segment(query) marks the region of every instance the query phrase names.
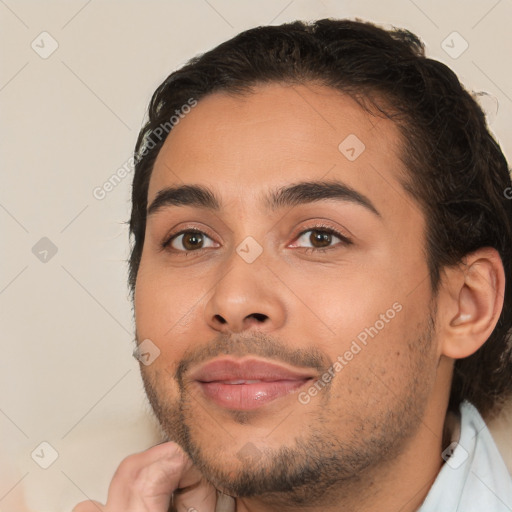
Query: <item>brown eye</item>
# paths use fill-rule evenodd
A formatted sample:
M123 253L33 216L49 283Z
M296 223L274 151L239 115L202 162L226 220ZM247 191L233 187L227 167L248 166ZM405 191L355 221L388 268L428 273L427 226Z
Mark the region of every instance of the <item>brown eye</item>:
M200 231L196 230L187 230L172 236L165 244L165 246L169 246L176 251L185 252L191 252L205 248L205 242L208 240L212 241L207 235ZM209 245L210 248L213 245Z
M337 242L342 242L346 240L344 236L338 235L330 230L322 229L308 229L307 231L303 231L297 239L296 245L303 247L308 247L314 249L321 249L333 246Z
M315 230L310 230L311 232L309 239L311 243L315 247L324 247L329 246L332 240L332 234L325 231Z
M336 231L330 228L319 227L315 228L314 227L302 232L298 237L294 245L307 249L307 252L335 248L337 246L344 246L352 244L350 240Z
M192 250L199 248L203 242L203 238L201 234L194 232L190 232L183 234L182 243L185 249Z

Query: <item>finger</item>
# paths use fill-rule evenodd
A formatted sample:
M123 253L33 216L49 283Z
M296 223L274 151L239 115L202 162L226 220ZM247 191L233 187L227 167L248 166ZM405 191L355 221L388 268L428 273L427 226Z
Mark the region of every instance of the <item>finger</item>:
M191 467L192 463L183 451L176 443L168 442L153 447L143 452L129 456L123 460L115 473L109 488L107 503L105 512L117 512L121 510L125 512L167 512L172 493L179 485L184 476Z
M104 507L101 503L94 500L89 500L78 503L72 510L72 512L103 512L105 511Z

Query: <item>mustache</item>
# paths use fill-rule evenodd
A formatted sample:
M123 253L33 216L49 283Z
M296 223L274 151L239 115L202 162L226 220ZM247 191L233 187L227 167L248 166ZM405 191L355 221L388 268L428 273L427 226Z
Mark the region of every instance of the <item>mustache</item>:
M177 366L175 377L180 387L183 387L184 376L191 367L202 363L221 355L226 355L242 357L251 355L265 358L270 360L304 368L314 368L320 373L324 373L329 367L331 362L327 356L315 347L309 347L298 349L289 348L286 344L260 331L255 331L249 335L221 333L205 344L187 350Z

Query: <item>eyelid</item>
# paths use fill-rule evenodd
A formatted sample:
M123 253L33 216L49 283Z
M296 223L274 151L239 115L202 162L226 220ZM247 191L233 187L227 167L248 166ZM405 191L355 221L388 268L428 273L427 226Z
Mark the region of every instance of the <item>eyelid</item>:
M353 244L352 239L348 235L343 233L341 230L323 222L321 222L314 225L309 226L304 229L301 229L298 234L294 236L294 241L300 238L306 233L310 231L322 231L327 232L339 238L344 245L349 245ZM304 249L313 249L318 251L327 250L337 247L335 245L327 247L323 248L316 248L310 247Z
M211 249L211 247L207 248L201 248L194 250L182 250L173 248L169 249L170 244L178 237L186 233L194 232L204 235L215 243L217 243L211 235L207 232L194 226L185 227L176 232L173 232L165 237L161 245L161 250L171 250L174 252L189 254L187 253L199 253L205 250ZM350 245L353 243L350 237L331 225L324 222L317 222L318 223L309 226L303 225L303 228L293 237L293 241L297 240L309 231L325 231L335 236L340 239L342 245ZM307 247L297 247L303 249L322 252L323 251L336 248L338 244L337 244L323 248Z
M203 248L192 251L187 251L175 249L174 248L168 249L173 240L183 234L192 232L199 233L207 237L215 243L217 243L211 235L204 229L200 229L194 226L184 227L175 232L173 231L169 234L164 237L164 241L160 244L162 250L171 250L183 253L200 252Z

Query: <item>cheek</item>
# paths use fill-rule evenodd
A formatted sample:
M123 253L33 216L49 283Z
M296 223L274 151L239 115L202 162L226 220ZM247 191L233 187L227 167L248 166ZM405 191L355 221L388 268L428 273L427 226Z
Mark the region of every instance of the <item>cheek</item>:
M387 350L398 349L409 340L422 334L429 313L428 306L431 296L429 282L422 270L421 261L414 272L410 272L407 264L394 264L392 261L382 265L356 273L347 282L348 292L343 295L345 311L340 312L333 309L332 316L338 323L338 328L351 339L357 338L363 342L375 339L385 340Z
M366 414L370 411L394 410L397 400L406 402L411 396L423 400L434 384L437 364L435 354L432 348L436 341L426 339L426 319L420 323L409 321L408 315L409 311L404 307L401 311L397 312L393 319L383 325L378 320L373 322L363 329L355 336L342 339L338 351L331 351L332 359L335 363L333 384L330 401L336 409L361 410Z
M357 265L342 265L337 268L322 269L313 275L309 272L290 274L287 282L293 282L293 289L297 296L302 299L302 304L296 302L294 307L296 320L303 323L305 318L315 319L315 326L320 336L332 341L334 346L344 340L350 340L377 322L380 329L394 320L397 315L397 309L401 309L405 303L404 298L391 275L390 271L383 272L378 268L357 268Z
M317 273L313 279L305 277L306 273L295 279L294 292L300 297L308 297L304 303L308 311L303 310L304 305L299 305L292 316L306 328L302 331L311 339L315 339L333 362L341 358L342 367L354 367L356 375L363 377L372 367L377 372L383 373L394 368L399 376L416 356L410 345L425 332L430 296L429 279L425 279L418 285L418 273L408 278L402 274L399 265L394 266L387 263L364 268L340 268L338 272L328 271ZM311 311L318 320L308 327L305 323L305 318L311 318Z
M138 273L134 299L135 319L139 341L149 339L159 347L162 357L160 363L164 362L168 363L178 361L182 356L184 351L190 346L191 336L195 331L191 326L198 321L198 315L203 308L200 298L205 294L205 290L200 289L188 278L176 275L176 271L170 272L143 260Z

